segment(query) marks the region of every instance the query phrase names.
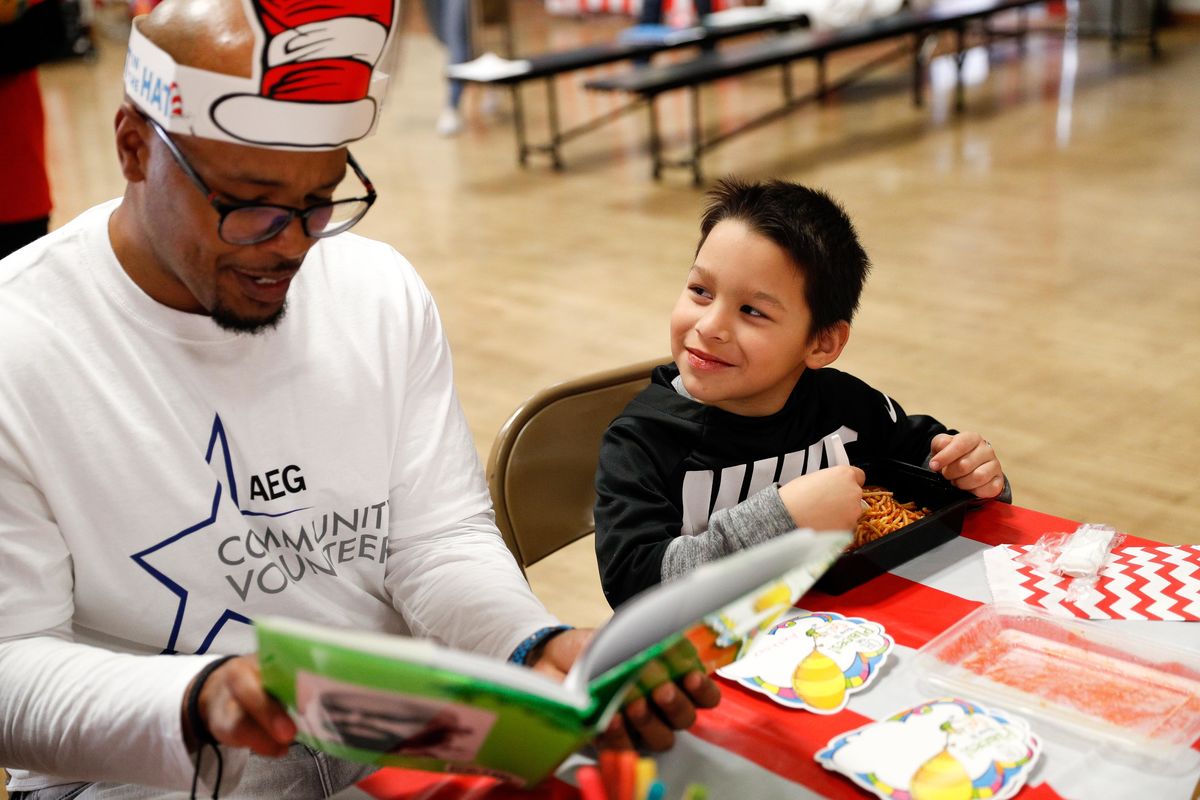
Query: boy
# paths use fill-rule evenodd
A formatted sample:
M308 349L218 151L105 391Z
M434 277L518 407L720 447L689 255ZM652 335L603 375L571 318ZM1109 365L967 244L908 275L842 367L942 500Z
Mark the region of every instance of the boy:
M673 363L655 369L652 382L609 427L603 439L597 476L596 545L604 592L614 608L647 587L794 528L853 529L861 510L863 471L845 463L888 457L928 467L981 499L1008 495L1007 483L992 446L976 432L954 433L929 416L909 416L890 398L848 374L829 368L845 347L870 263L845 212L824 193L783 181L754 184L725 179L711 193L695 261L670 319Z

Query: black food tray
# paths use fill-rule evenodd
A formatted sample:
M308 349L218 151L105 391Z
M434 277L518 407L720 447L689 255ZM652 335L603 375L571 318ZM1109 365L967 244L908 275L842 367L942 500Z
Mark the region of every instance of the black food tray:
M896 461L889 460L859 464L866 474L866 485L879 486L892 491L898 503L914 501L919 508L928 508L932 512L919 520L841 556L813 587L828 594L839 595L958 536L961 532L965 511L983 502L969 493L957 488L938 474L920 467Z

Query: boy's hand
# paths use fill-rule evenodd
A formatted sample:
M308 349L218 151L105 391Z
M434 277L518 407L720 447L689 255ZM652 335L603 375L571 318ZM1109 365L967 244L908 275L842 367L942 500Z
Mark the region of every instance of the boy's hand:
M674 731L690 728L697 721L696 708L714 708L720 701L720 690L714 681L702 671L692 671L672 682L668 680L654 688L648 696L639 697L626 705L613 719L608 728L596 741L599 749L634 749L635 741L654 753L670 750L675 741Z
M611 749L632 749L634 737L652 751L665 751L674 744L674 731L689 728L696 721L696 708L713 707L719 702L720 692L714 681L701 671L691 672L674 682L668 680L665 666L652 662L646 670L660 669L662 682L646 697L640 697L626 705L598 740L598 746ZM579 629L566 631L553 637L531 665L533 669L561 681L587 642L594 634L594 630ZM644 676L652 684L658 682L654 675Z
M958 488L968 491L981 498L988 499L998 496L1003 490L1005 480L1002 468L991 444L976 432L961 432L956 435L938 434L931 442L931 452L930 469L941 474Z
M862 511L862 488L865 478L863 470L850 466L834 466L793 479L779 488L780 496L797 526L817 530L854 530Z

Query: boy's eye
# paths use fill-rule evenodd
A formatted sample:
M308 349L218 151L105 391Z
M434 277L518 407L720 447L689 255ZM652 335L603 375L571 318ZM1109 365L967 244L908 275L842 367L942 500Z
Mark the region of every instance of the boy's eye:
M766 319L769 317L754 307L747 305L743 305L740 310L750 316Z
M707 289L702 286L693 284L688 286L688 290L699 297L710 298L711 296Z

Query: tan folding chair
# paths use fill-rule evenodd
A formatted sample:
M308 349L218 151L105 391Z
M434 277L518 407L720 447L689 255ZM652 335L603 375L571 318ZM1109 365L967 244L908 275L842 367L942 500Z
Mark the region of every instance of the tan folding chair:
M653 368L670 360L662 358L597 373L546 388L523 403L503 425L493 445L488 459L487 474L499 529L522 570L563 547L593 532L594 479L602 433L630 400L647 385Z

